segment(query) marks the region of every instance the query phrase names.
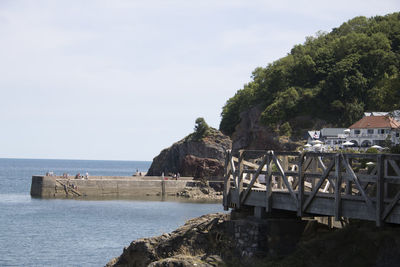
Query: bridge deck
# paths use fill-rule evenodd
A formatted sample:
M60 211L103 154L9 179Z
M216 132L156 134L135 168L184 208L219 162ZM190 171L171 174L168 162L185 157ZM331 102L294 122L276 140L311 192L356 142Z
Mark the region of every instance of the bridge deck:
M298 216L333 216L338 220L342 218L349 218L375 221L379 227L383 222L400 224L400 206L398 202L400 198L400 155L384 154L350 154L308 153L259 151L257 157L252 150L250 160L245 157L246 151L241 151L237 159L228 150L226 160L224 192L224 208L238 209L242 206L264 207L268 213L275 209L297 212Z

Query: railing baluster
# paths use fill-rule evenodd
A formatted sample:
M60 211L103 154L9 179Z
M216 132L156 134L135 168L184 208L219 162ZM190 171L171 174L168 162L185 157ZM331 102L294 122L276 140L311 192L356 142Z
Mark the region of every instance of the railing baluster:
M380 154L377 157L377 182L376 203L376 224L379 228L382 224L382 214L384 207L384 155Z
M299 217L303 216L303 211L304 193L304 169L302 168L306 167L304 165L305 154L304 152L300 155L299 159L298 168L299 175L298 180L299 180L298 189L298 201L297 214Z
M335 159L335 174L336 178L335 183L335 201L334 212L335 220L338 221L340 220L341 212L341 187L342 182L341 167L340 163L341 159L340 154L336 154Z

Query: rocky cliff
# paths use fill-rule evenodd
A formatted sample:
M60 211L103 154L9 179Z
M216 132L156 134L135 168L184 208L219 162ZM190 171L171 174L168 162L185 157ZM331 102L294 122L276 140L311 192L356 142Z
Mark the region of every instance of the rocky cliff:
M308 116L293 116L289 121L295 131L291 131L290 137L285 134L278 126L274 129L266 126L260 122L260 117L263 110L261 106L259 105L251 108L241 113L240 114L240 123L236 125L235 130L232 135L232 150L237 151L241 149L274 150L279 151L293 151L304 144L303 143L306 139L307 130L312 129L319 129L327 126L331 126L324 121Z
M110 261L106 266L109 267L122 267L135 266L139 267L150 266L179 266L183 267L196 266L224 266L222 258L218 255L224 254L228 257L229 252L233 251L233 244L227 232L227 221L230 215L220 214L211 214L207 215L187 221L183 226L171 233L156 237L139 239L131 243L129 247L125 248L122 255Z
M181 176L188 176L198 178L203 178L219 176L222 177L226 150L231 148L231 141L229 137L224 135L219 131L211 128L209 134L202 138L195 138L192 134L175 143L170 147L162 150L160 154L154 158L151 166L148 171L147 175L160 175L163 173L166 175L180 173Z

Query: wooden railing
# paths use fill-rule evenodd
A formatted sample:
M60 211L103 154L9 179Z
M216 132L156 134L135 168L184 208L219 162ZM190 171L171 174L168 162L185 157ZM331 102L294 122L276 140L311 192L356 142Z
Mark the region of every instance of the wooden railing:
M242 150L235 157L230 150L226 152L223 205L226 210L230 208L239 209L243 206L249 206L264 207L267 212L277 209L296 211L298 216L315 216L319 215L334 216L336 220L343 218L355 218L375 221L379 227L383 222L400 223L400 208L398 204L400 197L400 155L388 154L329 153L307 152L285 152Z

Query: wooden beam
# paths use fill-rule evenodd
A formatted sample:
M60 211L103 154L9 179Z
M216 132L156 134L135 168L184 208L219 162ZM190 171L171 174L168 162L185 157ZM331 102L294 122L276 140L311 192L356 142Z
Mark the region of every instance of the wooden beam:
M335 166L335 162L333 159L329 164L327 168L325 168L325 170L320 179L316 185L313 189L311 194L307 199L303 207L303 210L306 211L307 209L307 208L319 190L323 183L326 179L330 172L333 168Z
M246 189L243 193L242 198L241 196L241 201L243 204L254 184L261 172L265 164L267 163L268 159L267 155L265 155L255 174Z
M382 217L383 222L389 215L398 202L400 198L400 191L398 191L396 195L390 203L385 209L384 214L383 213Z
M390 159L389 161L388 159L389 164L391 165L397 176L400 176L400 169L396 162L394 160ZM386 173L385 175L387 175Z
M384 155L380 153L377 157L377 183L376 204L376 224L378 227L382 226L382 221L381 217L384 207Z
M303 172L305 173L307 169L308 169L312 161L312 157L305 157L306 160L303 164L304 168L303 166Z
M267 154L267 165L268 165L267 169L266 184L266 212L271 212L272 210L271 206L272 206L271 200L272 192L272 183L271 185L272 175L271 164L272 156L269 154Z
M284 171L278 159L277 159L275 155L272 155L274 163L275 163L278 168L278 169L281 173L283 181L285 184L288 190L292 196L294 201L296 201L295 202L297 206L298 201L297 197L288 181Z
M303 209L302 209L304 198L304 171L303 167L304 168L303 164L305 156L305 155L304 151L299 158L298 167L299 176L298 183L298 199L297 214L300 218L303 214Z
M254 163L244 160L242 161L243 165L250 167L254 169L257 169L259 166L259 164ZM238 158L234 158L235 163L236 162L239 162L239 159Z
M336 154L335 159L335 174L336 178L335 189L335 204L334 208L335 220L338 221L340 220L341 214L341 187L342 181L341 172L341 168L340 163L341 159L340 154Z
M224 171L225 169L224 175L225 173L224 180L223 201L224 210L229 210L228 196L230 188L230 182L231 168L229 167L229 163L230 165L232 155L230 150L227 150L225 154L225 166Z
M234 184L236 188L238 187L237 182L237 180L235 176L237 175L236 172L235 166L234 163L234 158L231 154L230 160L230 164L231 172L233 176L233 178Z
M343 160L341 161L343 162L346 169L353 181L355 183L364 199L368 207L371 211L374 211L374 207L371 200L370 199L365 193L356 175L345 159L342 153L341 155Z

